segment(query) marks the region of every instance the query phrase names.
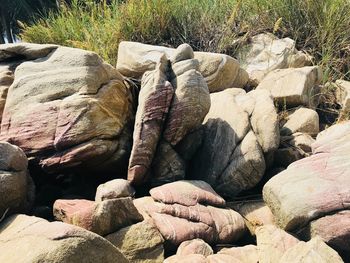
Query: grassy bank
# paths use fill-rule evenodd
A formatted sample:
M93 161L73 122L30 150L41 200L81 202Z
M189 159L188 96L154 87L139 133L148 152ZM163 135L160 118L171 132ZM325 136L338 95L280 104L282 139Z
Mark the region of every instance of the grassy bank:
M236 46L234 40L240 37L245 37L266 31L273 32L280 37L288 36L296 40L298 48L306 50L314 56L317 64L322 64L326 72L326 79L344 77L349 79L350 57L350 0L344 0L204 0L139 0L113 1L108 5L104 3L81 4L86 1L73 0L71 6L62 6L59 13L52 13L30 25L24 25L21 37L25 41L41 43L55 43L92 50L98 53L112 64L116 62L118 43L123 40L130 40L153 44L173 46L186 42L190 44L197 50L224 52L234 56Z

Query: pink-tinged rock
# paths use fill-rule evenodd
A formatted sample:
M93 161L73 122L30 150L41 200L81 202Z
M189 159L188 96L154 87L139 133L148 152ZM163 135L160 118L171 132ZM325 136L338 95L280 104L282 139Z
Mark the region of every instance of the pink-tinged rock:
M301 235L308 240L309 239L318 236L324 241L331 247L337 251L341 252L350 253L350 210L345 210L339 212L332 215L322 217L313 221L302 231Z
M172 256L164 260L164 263L206 263L208 262L205 257L205 256L198 254L191 254L189 255L180 256L176 255Z
M122 179L114 179L98 186L97 191L96 189L95 201L103 201L105 200L118 198L125 197L132 197L135 195L135 191L132 186L131 186L129 181Z
M52 172L74 167L97 169L113 170L124 167L120 162L130 151L130 143L123 143L131 139L130 133L124 133L133 118L132 105L132 95L123 78L111 65L105 63L97 54L87 51L65 47L21 43L5 46L0 48L0 58L4 54L14 59L18 57L37 60L22 62L16 69L13 83L9 89L3 114L0 138L21 147L28 157L31 157L45 169Z
M238 247L226 248L219 251L218 254L223 254L228 255L238 260L243 263L255 263L259 262L259 255L257 246L251 245L247 245L242 247Z
M174 93L174 89L168 80L166 75L169 68L169 62L164 55L161 57L155 70L147 72L143 76L141 84L141 89L139 95L139 104L137 110L133 137L134 141L129 163L128 180L135 184L140 184L144 182L149 171L158 143L162 134L163 126L168 113L169 109Z
M190 240L182 242L178 248L176 255L181 256L183 256L193 254L198 254L202 255L206 257L213 254L213 250L210 245L205 242L204 240L200 239L192 239L194 240Z
M231 202L226 205L236 211L242 215L245 221L247 227L252 235L255 235L255 231L258 227L270 224L274 225L274 218L272 213L269 207L262 201L248 200L249 201Z
M112 263L116 262L125 263L129 262L120 251L105 239L93 233L82 228L60 222L49 222L41 218L22 215L15 215L10 217L0 224L0 262L13 263L39 263L43 262L58 263L79 263L83 262L90 263L102 262L107 263Z
M343 263L343 261L337 252L325 244L320 237L316 237L307 242L303 242L301 241L297 244L286 251L280 259L275 262L284 263L306 262L311 263Z
M271 209L279 226L287 230L292 230L300 228L306 225L313 220L337 211L350 208L350 172L350 136L343 124L339 126L340 131L334 126L331 131L327 132L313 143L313 155L298 161L292 164L285 170L268 181L263 190L263 196L266 203ZM350 121L346 125L350 126Z
M268 225L261 227L257 228L256 232L257 242L259 257L259 263L271 263L278 262L282 256L286 251L299 243L299 240L290 234L281 229L280 229L273 225Z
M216 193L209 184L203 181L195 180L185 180L166 184L152 189L150 191L151 196L157 201L164 203L171 204L175 203L180 204L187 206L193 206L198 203L211 205L218 206L225 206L225 200Z
M233 210L200 205L193 206L171 205L159 205L157 204L151 208L154 209L150 214L163 237L171 243L177 245L184 241L199 238L211 244L231 243L236 241L241 238L245 231L245 227L243 218L238 213Z
M100 202L95 202L87 200L57 200L54 204L54 215L56 219L71 224L76 225L103 236L104 235L114 232L121 228L138 222L142 220L142 216L138 212L133 203L131 198L120 198L118 199L113 199Z

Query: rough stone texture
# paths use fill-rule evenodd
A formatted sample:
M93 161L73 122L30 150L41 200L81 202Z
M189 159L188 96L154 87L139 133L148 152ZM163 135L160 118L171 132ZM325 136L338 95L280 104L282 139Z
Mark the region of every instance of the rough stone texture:
M280 69L292 67L301 67L311 65L311 57L306 54L296 50L295 45L295 41L289 38L278 39L277 37L270 33L264 33L251 37L249 44L244 45L238 50L237 55L238 60L242 67L244 69L248 72L251 82L256 85L261 82L268 73L276 69Z
M315 66L313 67L294 68L282 69L278 69L271 72L265 77L257 87L257 89L265 89L270 91L274 99L280 107L291 107L303 105L307 106L314 107L318 104L317 100L318 89L318 85L322 79L322 74L320 68Z
M259 257L258 250L257 246L251 245L247 245L242 247L238 247L226 248L219 251L218 254L222 254L229 255L240 261L242 263L255 263L259 262Z
M118 198L125 197L132 197L135 195L135 191L132 186L131 186L129 181L122 179L114 179L98 186L95 197L95 201L103 201L105 200Z
M265 91L253 91L246 94L244 91L235 89L228 89L221 92L211 94L211 108L204 121L204 132L202 145L197 152L192 161L191 174L194 178L208 182L218 193L224 196L232 197L236 195L241 191L254 187L261 179L265 171L266 165L265 160L265 156L277 149L279 142L279 131L276 111L269 93Z
M141 89L139 95L139 104L137 109L133 139L133 145L131 155L129 161L129 166L128 179L134 183L140 184L144 182L149 171L153 158L155 154L157 145L162 135L163 128L175 90L171 84L167 79L168 64L169 62L164 55L160 57L160 60L155 70L145 73L141 82Z
M280 143L280 144L285 146L288 147L293 147L297 148L307 154L310 154L312 151L312 144L316 141L310 135L303 133L298 132L296 133L291 134L293 135L285 136L281 136Z
M311 109L301 107L291 113L288 117L288 119L286 123L282 126L281 131L281 135L285 135L285 136L293 134L299 132L315 136L319 133L319 117L317 112Z
M115 169L124 164L118 164L128 152L130 147L128 141L130 136L125 127L132 119L132 102L131 93L124 83L123 77L111 66L103 62L97 54L83 50L49 45L39 45L22 43L10 45L0 46L0 58L23 59L35 59L21 63L16 69L14 82L9 89L2 118L0 139L10 142L22 148L28 157L34 157L46 171L54 171L77 166L96 169L109 168L113 164Z
M291 248L281 257L279 262L282 263L307 262L314 263L343 263L343 261L336 251L329 247L323 242L321 238L317 237L307 242L300 242L296 245Z
M241 261L230 255L226 254L214 254L216 255L212 255L208 257L207 258L207 262L210 263L228 263L226 262L235 263L241 263Z
M258 227L271 224L274 224L274 218L272 213L268 206L262 201L257 201L253 200L251 201L244 201L228 203L227 206L231 208L241 214L245 221L247 227L252 235L255 235L255 231Z
M210 185L203 181L193 180L185 180L166 184L159 187L154 188L149 191L153 199L162 203L169 204L179 204L187 206L193 206L197 204L197 203L206 204L217 206L225 206L225 200L221 197L214 191Z
M201 239L195 239L191 240L185 241L181 243L177 250L176 255L180 256L184 256L192 254L200 254L206 257L213 254L213 250L210 245L209 245L204 241Z
M199 254L192 254L190 255L181 256L175 255L170 257L164 260L164 263L181 263L208 263L208 262L204 256Z
M248 82L248 75L245 70L243 70L235 59L227 55L221 54L202 52L194 52L194 57L199 63L199 71L203 76L208 85L209 91L212 92L218 91L234 87L241 88ZM155 46L134 42L122 41L119 45L118 51L117 68L124 76L140 79L144 72L154 69L160 57L164 54L169 58L174 55L175 49L159 46Z
M342 80L338 80L335 82L337 89L336 95L337 99L337 102L341 104L343 112L348 114L350 111L350 82L348 81Z
M337 251L348 253L349 256L350 250L350 210L345 210L339 212L332 215L322 217L311 222L301 233L302 237L308 240L311 238L318 236L322 238L327 244Z
M32 206L34 199L34 186L31 178L27 170L28 161L27 158L23 152L19 147L10 144L6 142L0 142L0 213L0 218L4 215L8 215L21 212L27 212Z
M350 142L349 137L350 123L349 121L343 124L336 125L325 131L322 135L318 137L313 145L313 155L298 161L292 164L285 170L271 179L264 187L263 192L264 200L271 209L279 226L288 230L296 229L304 226L314 219L345 209L349 209L350 199L350 178L348 175L350 171L349 154Z
M91 263L101 262L112 263L116 262L116 258L121 263L125 263L129 262L120 251L105 239L93 233L78 227L59 222L54 222L50 223L42 218L32 217L21 215L15 215L0 224L0 262L15 263L38 263L42 262L59 263L78 263L82 262Z
M145 221L123 228L116 232L108 235L105 238L111 242L115 246L132 262L153 263L162 263L164 259L164 252L163 243L164 241L161 235L151 220L145 220Z
M3 110L4 110L8 89L13 82L14 80L14 71L17 65L17 63L2 62L4 63L0 63L0 122L1 122Z
M278 262L282 256L288 249L293 247L299 243L299 240L293 236L282 230L273 225L268 225L261 227L257 228L256 232L257 242L259 257L259 263L269 263ZM293 261L296 262L304 262L302 261Z
M138 212L133 203L131 198L120 198L118 199L113 199L100 202L95 202L87 200L78 199L74 200L57 200L54 204L53 212L56 219L71 224L76 225L103 236L104 235L114 232L121 228L138 222L142 220L142 216Z

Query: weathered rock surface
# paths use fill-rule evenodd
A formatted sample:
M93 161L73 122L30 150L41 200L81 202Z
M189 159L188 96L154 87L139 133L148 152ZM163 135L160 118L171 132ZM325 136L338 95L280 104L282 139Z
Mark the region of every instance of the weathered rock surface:
M241 214L245 221L247 227L252 235L255 235L255 231L258 227L266 225L274 225L274 218L272 213L268 206L262 201L248 200L249 201L232 202L227 205L229 207Z
M103 236L116 231L121 228L138 222L142 220L142 216L138 212L133 203L131 198L119 198L99 202L95 202L87 200L57 200L54 204L54 215L56 219L71 224L76 225Z
M23 213L28 211L31 207L34 201L34 186L31 177L27 171L28 161L26 156L20 148L14 145L12 145L6 142L0 142L0 218L4 215L8 215L21 212Z
M173 51L169 61L164 54L160 56L157 68L153 71L147 72L143 75L139 100L140 104L137 111L134 134L134 142L129 165L128 179L134 184L141 184L151 177L153 185L157 185L181 179L184 179L186 170L185 160L179 155L175 147L189 134L195 131L200 127L202 122L210 107L210 101L208 87L203 77L198 70L198 62L193 56L193 51L189 45L183 44Z
M132 186L131 186L129 181L122 179L114 179L98 186L95 197L95 201L101 201L118 198L125 197L132 197L135 195L135 191Z
M0 122L1 122L3 110L4 110L7 95L8 89L13 82L14 80L14 72L17 65L17 63L9 63L4 62L0 63Z
M152 220L146 220L139 223L123 228L116 232L108 235L105 238L108 240L121 251L130 262L151 263L162 263L164 260L164 251L163 244L164 240L154 224L153 224Z
M302 67L311 65L311 58L306 54L296 50L295 45L295 41L289 38L278 39L277 37L270 33L264 33L251 37L249 44L244 45L238 50L237 55L238 60L242 67L244 69L248 72L251 82L256 85L259 84L268 73L276 69L282 69L292 67Z
M192 254L198 254L202 255L206 257L213 254L213 249L210 247L211 246L201 239L195 239L191 240L185 241L181 243L177 250L176 255L180 256L184 256Z
M350 142L349 138L350 122L331 127L329 131L326 130L318 137L313 145L313 155L298 161L292 164L285 170L271 179L264 187L263 192L264 200L271 209L279 226L285 229L290 230L297 229L306 225L311 221L317 218L345 209L349 209L350 199L350 178L348 175L350 170L349 155Z
M61 263L79 263L83 261L88 263L103 262L109 263L116 262L125 263L129 262L119 250L106 240L95 234L78 227L59 222L54 222L50 223L44 219L22 215L15 215L0 224L0 262L15 263L29 262L34 263L44 262Z
M302 232L302 237L308 240L309 239L318 236L330 246L334 249L341 252L350 253L350 210L345 210L339 212L332 215L322 217L311 222Z
M207 258L207 262L210 263L224 263L228 262L237 263L241 263L241 261L230 255L226 254L214 254L216 255L212 255L208 257Z
M280 107L293 107L302 105L314 107L318 104L317 99L318 89L322 76L321 70L316 66L311 67L295 68L282 69L278 69L271 72L265 77L257 87L258 90L265 89L270 91L274 99Z
M176 255L172 256L164 260L164 263L202 263L206 263L208 262L205 256L198 254L191 254L189 255L180 256Z
M335 82L337 89L336 95L337 99L337 102L341 104L342 108L342 111L347 114L349 114L350 110L350 82L348 81L342 80L338 80Z
M259 258L259 263L267 263L280 262L280 259L284 254L287 250L295 246L299 243L299 240L293 236L282 230L273 225L265 225L267 226L259 227L256 231L257 242ZM297 262L303 262L301 261L294 261Z
M324 243L321 238L317 237L307 242L300 242L291 248L287 250L287 252L281 257L279 262L282 263L307 262L314 263L342 263L343 261L336 251L335 251Z
M295 133L299 132L315 136L319 133L319 117L317 112L311 109L301 107L291 113L288 117L288 119L286 123L282 126L281 131L281 135L287 136Z
M199 71L203 76L208 85L209 91L214 92L234 87L241 88L248 82L248 74L243 70L235 59L227 55L221 54L202 52L194 52L194 59L198 60ZM155 69L156 65L163 54L164 54L169 58L173 56L175 49L159 46L155 46L134 42L122 41L119 46L118 51L117 68L124 76L139 79L141 79L144 72Z
M204 182L192 181L179 181L171 183L155 188L150 191L153 198L149 198L145 197L134 201L135 205L140 213L144 215L144 218L152 218L165 240L174 245L178 245L187 240L199 238L210 244L225 243L229 243L234 242L240 238L245 231L244 219L236 212L230 209L214 207L217 205L222 206L225 201L215 193L208 184Z
M219 251L218 254L223 254L228 255L238 260L242 263L255 263L259 262L259 255L257 246L251 245L247 245L242 247L238 247L226 248Z
M119 163L128 152L130 147L128 141L130 137L129 132L125 132L126 126L132 119L132 103L131 94L119 72L108 64L104 63L97 54L83 50L51 45L40 45L21 43L10 45L4 45L0 47L0 61L10 58L14 60L24 58L33 60L21 63L16 69L13 83L9 89L3 115L0 138L21 147L28 157L34 157L42 167L49 171L55 171L77 166L98 169L107 169L113 164L115 168L123 164Z
M232 89L228 89L221 92L211 94L211 107L204 121L204 133L201 146L192 160L192 168L191 175L197 179L207 181L220 195L231 197L236 195L241 191L254 187L261 179L265 171L266 165L265 160L265 156L277 149L279 142L279 131L276 111L269 93L265 91L253 91L245 94L244 90Z

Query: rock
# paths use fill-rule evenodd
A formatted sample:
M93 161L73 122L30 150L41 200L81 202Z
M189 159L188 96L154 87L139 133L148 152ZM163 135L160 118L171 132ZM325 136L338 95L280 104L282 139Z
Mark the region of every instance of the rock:
M317 102L318 86L322 78L321 70L316 66L312 67L294 68L282 69L278 69L271 72L263 79L257 87L257 89L264 89L270 91L276 103L281 107L285 106L288 108L303 105L310 107L314 107L318 104Z
M228 203L228 207L229 207L241 214L245 221L247 227L252 235L255 235L255 231L258 227L271 224L274 225L274 218L272 213L268 206L261 200L257 201L254 200L250 201L246 201L234 202Z
M116 231L121 228L138 222L142 220L142 216L138 212L133 203L131 198L120 198L118 199L114 199L97 202L86 200L57 200L54 204L54 215L56 219L71 224L76 225L103 236Z
M272 225L265 225L265 226L257 228L256 232L257 242L259 257L259 263L270 263L279 262L280 259L284 254L287 250L295 246L299 243L298 239L284 231ZM302 261L293 261L296 262L304 262Z
M210 92L214 92L234 87L241 88L248 82L248 74L243 70L235 59L227 55L221 54L202 52L194 52L194 59L198 60L199 71L204 77ZM117 68L124 76L137 79L141 79L144 72L155 69L155 67L161 56L164 54L169 58L173 56L175 49L159 46L155 46L134 42L122 41L119 45L118 51Z
M14 215L0 225L0 262L17 263L28 262L37 263L41 262L64 263L79 263L83 261L87 263L102 262L110 263L115 262L117 258L120 263L129 262L120 251L102 237L78 227L59 222L49 222L40 218L21 215Z
M207 262L210 263L228 263L226 262L235 263L241 263L241 261L230 255L226 254L214 254L216 255L212 255L208 257L207 258Z
M125 197L132 197L135 195L135 191L132 186L131 186L129 181L122 179L114 179L103 184L99 185L96 192L95 201L103 201L105 200L118 198Z
M14 81L8 91L1 127L0 139L10 142L22 148L28 157L32 158L50 173L72 167L89 168L89 170L115 170L124 166L124 159L130 150L128 125L133 119L131 92L124 82L123 78L116 69L102 61L95 53L78 49L49 45L40 45L21 43L2 46L0 50L0 57L10 58L14 60L26 58L36 60L23 62L16 68Z
M329 247L323 242L321 238L317 237L307 242L300 242L296 245L286 251L286 253L282 256L278 262L283 263L305 262L316 263L343 263L343 261L336 251L335 251Z
M156 151L157 144L161 137L164 124L175 91L172 85L167 79L166 74L169 70L168 65L169 61L162 55L156 69L148 72L142 77L141 88L139 95L139 103L136 115L134 133L133 138L134 138L132 151L129 161L129 166L128 179L135 183L142 183L146 177Z
M315 141L310 135L303 133L298 132L288 136L281 136L281 140L280 147L274 154L274 164L278 166L287 167L292 163L303 158L310 156L312 152L312 145Z
M299 132L315 136L319 133L319 117L316 111L315 111L311 109L300 107L302 108L300 108L296 110L288 116L288 119L281 129L281 135L285 135L286 136Z
M208 262L204 256L199 254L191 254L189 255L181 256L175 255L168 258L164 260L164 263L201 263L208 263Z
M306 54L296 50L295 45L295 41L289 38L278 39L277 37L270 33L264 33L262 34L256 35L251 38L249 44L243 46L238 50L237 55L238 60L242 67L244 69L248 72L250 80L255 85L259 84L268 73L276 69L282 69L292 67L301 67L311 65L311 58Z
M194 240L190 240L182 242L179 247L177 251L176 255L180 256L184 256L194 254L198 254L202 255L206 257L213 254L213 250L210 245L209 245L204 241L201 239L192 239Z
M155 204L155 203L154 199L150 196L145 196L143 197L134 199L133 202L134 205L140 214L143 216L144 220L150 219L151 217L148 211L151 211Z
M35 187L29 174L27 171L28 161L26 156L20 148L14 145L12 145L6 142L0 142L0 214L0 221L4 216L20 212L28 212L34 201Z
M311 222L301 233L302 237L308 240L317 236L321 237L323 241L327 243L331 247L337 251L340 252L350 253L350 210L345 210L334 214L322 217Z
M276 111L269 93L265 91L253 91L246 94L244 91L235 89L228 89L221 92L211 94L211 108L204 121L203 130L204 132L201 146L197 151L192 161L191 174L194 178L208 182L219 194L232 198L240 192L254 187L261 179L265 171L266 165L264 157L273 152L279 146L279 131Z
M337 97L337 101L342 107L342 111L347 114L350 112L350 83L349 81L341 80L337 80L335 83L337 88L336 97Z
M225 200L221 197L212 189L210 185L203 181L193 180L185 180L166 184L159 187L154 188L149 191L153 199L162 203L169 204L178 204L186 206L193 206L199 203L203 204L207 204L217 206L225 206Z
M6 62L4 63L0 63L0 122L1 122L3 110L4 110L7 95L8 89L13 82L14 80L14 72L17 65L17 63L10 63Z
M105 238L109 241L121 251L130 262L141 262L145 263L150 262L157 262L161 263L164 259L164 252L163 243L164 241L161 235L151 220L146 220L139 223L123 228L116 232L108 235Z
M238 260L242 263L255 263L259 262L259 257L258 250L257 246L251 245L247 245L242 247L238 247L226 248L219 251L218 254L223 254L228 255Z
M265 184L263 191L264 200L271 210L275 217L277 225L287 230L295 230L304 226L314 219L345 209L349 209L350 199L349 185L350 179L348 175L350 167L348 150L350 146L349 138L350 122L346 122L345 124L335 125L318 137L312 147L313 155L298 161L290 165L287 169L275 176Z

